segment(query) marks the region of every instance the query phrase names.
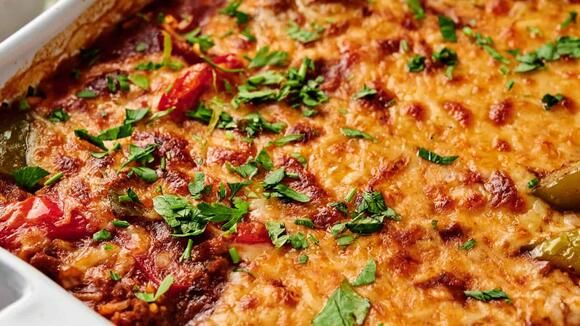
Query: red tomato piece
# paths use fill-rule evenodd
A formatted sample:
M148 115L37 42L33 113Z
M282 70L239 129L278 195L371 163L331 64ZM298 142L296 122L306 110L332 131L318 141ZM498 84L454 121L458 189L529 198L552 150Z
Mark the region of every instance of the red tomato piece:
M179 78L178 76L170 90L162 95L157 108L162 111L175 108L171 115L175 121L182 121L185 116L185 112L191 109L195 108L204 92L211 86L212 78L212 70L209 65L203 63L190 66Z
M267 243L271 243L268 233L264 224L259 222L242 222L237 225L237 233L234 241L238 243L250 244Z
M49 238L60 238L68 240L75 240L80 238L89 234L86 229L86 219L80 215L74 216L70 222L63 219L63 213L56 202L46 197L31 197L23 201L10 204L0 213L0 246L12 248L18 246L17 237L27 229L33 227L44 230L47 234Z
M225 55L218 56L213 58L213 62L218 65L219 65L224 68L229 69L239 69L244 68L244 63L233 54L227 54Z

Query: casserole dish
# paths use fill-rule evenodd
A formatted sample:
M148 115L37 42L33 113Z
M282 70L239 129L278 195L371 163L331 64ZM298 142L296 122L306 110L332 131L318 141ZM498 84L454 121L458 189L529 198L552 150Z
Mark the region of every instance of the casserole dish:
M433 1L250 0L240 1L158 0L131 14L135 2L96 2L80 16L88 16L35 55L29 68L12 74L1 90L0 137L11 155L0 154L0 245L36 268L112 323L122 325L273 325L541 324L570 325L580 324L578 179L580 175L580 122L577 108L580 47L577 21L578 1ZM11 54L17 58L34 51Z

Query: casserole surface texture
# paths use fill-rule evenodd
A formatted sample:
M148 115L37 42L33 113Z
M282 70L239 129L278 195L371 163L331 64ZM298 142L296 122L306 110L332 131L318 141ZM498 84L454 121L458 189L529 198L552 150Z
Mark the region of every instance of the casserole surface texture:
M15 101L3 104L0 125L0 245L42 271L101 315L120 325L373 325L450 324L580 325L580 291L576 263L562 264L533 252L540 242L566 235L572 247L580 224L578 212L559 210L531 194L538 182L553 171L580 161L579 28L577 1L394 1L248 0L241 2L177 0L156 2L127 19Z

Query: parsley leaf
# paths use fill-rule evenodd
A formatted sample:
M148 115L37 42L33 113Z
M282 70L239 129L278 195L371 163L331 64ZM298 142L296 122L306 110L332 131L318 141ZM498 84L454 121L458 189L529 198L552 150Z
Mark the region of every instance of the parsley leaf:
M267 231L270 238L272 242L276 248L281 248L289 240L289 236L286 232L286 229L283 223L271 221L267 221L266 224Z
M149 293L141 292L136 292L135 295L137 298L148 303L151 303L156 301L164 294L170 289L174 281L174 279L172 275L168 275L163 279L154 295Z
M347 280L343 280L340 286L329 298L323 309L315 318L312 323L313 326L321 326L340 325L347 326L362 325L364 322L371 306L369 300L359 295L349 283Z
M173 195L163 195L153 198L154 209L158 214L162 216L164 220L173 230L173 236L180 237L192 237L202 234L205 230L207 224L207 220L202 215L199 209L195 207L187 200L185 198Z
M315 228L315 224L314 223L311 219L307 218L299 218L294 221L294 224L304 226L308 228L314 229Z
M125 117L124 124L133 124L138 122L144 119L146 115L150 112L150 110L146 108L142 108L144 109L134 109L136 110L129 109L125 109Z
M372 258L364 268L354 281L353 280L352 285L356 287L364 285L368 285L374 283L376 278L376 269L377 267L375 262Z
M34 189L39 181L50 174L49 172L45 170L40 167L34 166L28 166L19 169L12 173L12 177L14 178L15 182L18 186L30 191Z
M68 121L70 117L66 111L65 111L60 107L58 107L53 110L47 117L48 120L52 122L64 122Z
M542 98L541 101L543 104L544 109L548 111L560 103L566 98L561 94L552 95L548 93L549 94L545 94Z
M100 140L107 141L120 139L124 138L129 137L132 135L134 129L132 124L123 124L123 125L116 127L108 129L102 132L96 137L100 139Z
M255 161L258 165L262 166L265 170L269 171L273 169L274 165L270 157L265 149L262 149L258 154L255 159Z
M572 24L576 24L577 19L577 15L578 15L576 11L572 11L568 13L568 16L561 25L561 29L565 29L566 28Z
M226 164L226 168L231 172L233 172L237 174L243 178L247 178L251 179L257 174L258 170L258 168L255 162L251 162L251 161L239 166L234 166L228 163Z
M97 93L90 89L84 89L76 93L76 95L78 98L87 99L93 99L97 97Z
M468 251L474 248L476 244L476 240L474 239L470 239L464 243L458 247L463 250Z
M352 232L362 234L369 234L378 231L383 227L384 219L387 218L394 220L400 220L399 215L391 208L387 206L381 193L379 192L364 192L360 202L354 212L354 217L348 222L343 225ZM337 234L342 232L338 230Z
M299 192L283 184L277 184L277 185L273 187L273 190L279 194L286 198L288 198L298 202L305 203L309 202L312 199L307 195Z
M275 51L269 52L269 47L265 46L258 50L255 56L250 62L248 66L249 69L263 67L268 65L279 66L283 66L287 63L288 57L288 53L284 51Z
M145 181L149 183L151 183L155 182L158 178L156 171L150 168L144 167L132 167L131 170L134 173L139 177Z
M77 137L90 143L96 146L105 151L108 151L107 147L104 144L103 140L96 136L93 136L89 134L87 130L83 129L79 129L74 131L74 133Z
M129 153L130 155L125 162L122 163L120 169L122 169L132 162L139 162L143 164L151 164L154 160L153 153L157 147L157 144L150 144L143 148L130 144L129 147Z
M201 194L209 188L205 184L205 174L202 172L195 172L194 175L194 181L190 183L189 182L188 189L193 198L197 199L201 198Z
M289 134L269 142L268 141L267 145L274 145L278 147L280 147L290 143L302 141L305 137L304 134Z
M414 55L411 59L407 65L409 73L410 72L416 73L421 72L426 68L425 63L426 58L423 56L418 55Z
M500 288L496 288L491 290L487 290L479 291L481 290L463 291L466 296L480 301L487 302L494 300L504 300L507 302L511 302L511 300L507 294Z
M371 97L377 94L377 90L366 85L364 85L362 90L361 90L352 98L356 99L360 99L364 98Z
M147 76L146 75L138 74L132 74L128 76L129 81L130 81L135 85L142 89L147 90L149 90L149 80Z
M301 43L305 44L313 42L319 39L322 35L325 29L323 27L313 24L311 25L312 29L310 30L300 28L300 26L293 21L290 21L288 27L288 35L293 39Z
M249 21L250 17L248 14L240 11L237 9L241 6L242 2L241 0L237 1L234 0L229 2L226 7L221 10L220 9L220 13L235 18L238 25L243 25L247 23Z
M424 148L419 148L417 155L423 159L439 165L449 165L453 163L459 156L441 156Z
M441 34L444 40L452 42L456 42L457 40L456 30L456 26L454 21L448 17L441 15L439 16L438 17L438 21Z
M364 132L355 129L349 128L342 128L341 131L344 136L351 138L357 138L370 140L374 140L376 139L372 136Z
M410 10L413 12L415 19L420 20L424 19L425 17L425 11L423 8L420 0L406 0L406 2Z
M214 46L215 44L211 36L207 35L202 35L201 32L201 28L198 27L192 31L186 34L185 37L186 41L191 44L198 44L200 48L201 51L205 53L206 52Z

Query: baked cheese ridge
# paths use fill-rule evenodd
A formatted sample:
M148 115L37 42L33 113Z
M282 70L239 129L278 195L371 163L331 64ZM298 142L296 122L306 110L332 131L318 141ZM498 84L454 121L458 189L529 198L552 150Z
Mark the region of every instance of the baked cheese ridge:
M372 306L363 319L365 325L452 324L580 325L580 290L577 276L531 257L528 253L533 244L580 227L579 213L558 211L530 193L528 182L580 159L580 117L578 113L580 64L565 56L529 73L516 72L519 62L508 50L519 49L522 55L565 36L579 37L580 26L572 20L564 25L571 12L580 12L578 1L443 1L244 0L237 9L223 1L179 0L166 3L159 1L127 20L40 85L43 95L28 97L32 120L26 164L64 175L56 183L39 188L34 195L56 201L63 214L61 223L82 223L74 232L67 229L67 237L34 225L17 229L10 245L0 243L57 281L67 290L116 324L311 325L344 279L352 283L371 259L376 263L376 280L353 289ZM192 204L219 202L220 184L248 181L231 169L254 159L265 147L276 168L286 167L286 183L310 199L305 203L269 195L262 185L267 172L262 168L236 195L250 205L241 223L255 227L275 221L284 224L289 235L302 233L310 239L306 249L244 241L234 232L223 232L219 223L210 223L203 234L193 237L190 259L179 260L189 241L172 236L172 230L154 208L155 197L174 194L188 199ZM179 115L178 110L148 122L185 74L211 70L211 84L202 91L200 101L229 114L237 121L256 111L268 122L282 122L287 126L278 134L264 130L250 140L241 126L231 131ZM308 79L323 78L318 87L329 98L314 107L318 114L304 116L305 104L293 108L287 100L232 104L249 77L260 72L286 73L290 67L300 67L308 57L313 63ZM347 208L354 211L364 192L378 191L401 220L385 219L381 229L365 236L349 232L355 240L342 247L330 230L337 223L350 220L330 204L344 200L352 189L358 190ZM104 151L74 134L84 128L91 136L124 123L127 109L151 108L145 120L135 123L130 137L105 142L108 149L118 142L121 148L97 159L91 153ZM263 47L288 53L286 65L249 68L251 61ZM155 143L155 161L149 165L134 162L122 169L131 144L142 147ZM3 179L2 206L31 197ZM134 293L153 293L168 274L175 278L171 290L148 303ZM465 291L485 291L499 288L511 299L483 301L465 295ZM436 164L417 156L419 147L443 156L459 156L449 165ZM194 199L187 186L202 172L211 190ZM455 21L457 42L445 40L440 30L439 15ZM458 54L452 70L432 57L445 47ZM158 177L152 182L145 181L129 168L148 165ZM131 187L141 201L136 207L115 202ZM303 135L299 141L273 147L269 142L293 134ZM559 102L547 111L541 100L546 94L563 95ZM45 118L60 107L70 118L62 123ZM312 229L295 223L296 219L310 217L316 226ZM198 37L207 35L214 45L203 51ZM186 34L200 27L193 45L186 42ZM365 133L357 138L345 136L344 127ZM129 76L129 90L123 91L119 76ZM235 248L242 261L234 265L229 249ZM112 235L96 241L93 235L104 229ZM483 47L475 33L494 40ZM307 42L296 40L309 33L320 34ZM114 220L127 220L129 227L113 227ZM292 21L303 33L288 33ZM171 38L172 56L162 53ZM138 70L138 64L166 65ZM229 207L235 202L228 197L220 202ZM376 94L360 95L365 86Z

